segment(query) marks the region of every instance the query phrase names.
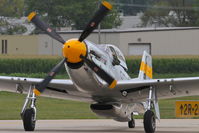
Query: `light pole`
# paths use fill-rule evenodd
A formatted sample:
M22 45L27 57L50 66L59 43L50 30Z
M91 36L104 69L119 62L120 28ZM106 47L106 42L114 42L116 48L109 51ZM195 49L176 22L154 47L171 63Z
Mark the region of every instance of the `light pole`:
M101 44L101 24L99 22L98 29L98 44ZM100 7L101 1L99 0L98 3L98 7Z

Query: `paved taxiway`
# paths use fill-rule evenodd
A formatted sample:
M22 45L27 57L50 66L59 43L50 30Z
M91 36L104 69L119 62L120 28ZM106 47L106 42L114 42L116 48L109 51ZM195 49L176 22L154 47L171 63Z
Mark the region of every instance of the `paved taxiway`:
M112 120L104 120L98 119L100 120L38 120L37 123L35 133L95 133L93 132L99 133L103 132L104 133L144 133L143 124L143 120L136 120L136 127L135 129L131 129L127 128L127 123L124 123L116 122ZM173 120L167 119L162 119L161 121L157 123L157 129L156 133L198 133L199 131L199 120L195 119L189 120L178 119ZM0 123L0 133L20 133L24 132L22 122L21 120L1 120Z

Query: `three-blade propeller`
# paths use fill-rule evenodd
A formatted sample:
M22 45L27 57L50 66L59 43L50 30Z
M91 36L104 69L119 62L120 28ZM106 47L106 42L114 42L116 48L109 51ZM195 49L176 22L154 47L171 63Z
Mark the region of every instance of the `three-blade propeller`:
M90 21L80 36L78 40L72 42L76 44L75 45L71 45L71 43L70 43L66 45L67 42L54 30L48 25L42 21L41 20L39 16L34 12L30 13L28 17L28 20L32 22L39 28L44 31L50 36L56 40L67 46L66 49L69 48L73 50L75 49L70 47L85 47L83 42L83 40L87 38L98 25L101 21L112 8L112 5L105 1L101 3L101 5L99 10L96 12L94 16ZM45 77L43 81L35 86L34 92L36 95L40 95L41 92L43 92L50 82L54 77L60 70L66 61L67 62L73 63L74 62L70 62L69 56L70 58L74 58L70 55L67 54L71 54L67 50L66 51L63 55L66 55L64 59L51 70L49 74ZM76 54L78 57L80 59L86 63L97 75L109 84L109 88L114 88L117 82L114 78L98 66L93 62L86 58L86 54L81 54L81 52L80 51L80 55ZM78 59L72 59L76 61L78 61ZM85 48L83 48L84 50L85 52ZM75 56L74 52L73 53Z

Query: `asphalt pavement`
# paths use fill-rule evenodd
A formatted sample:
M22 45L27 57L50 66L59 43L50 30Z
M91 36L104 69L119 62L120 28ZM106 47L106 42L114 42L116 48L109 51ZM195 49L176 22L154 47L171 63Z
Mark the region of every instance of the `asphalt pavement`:
M35 133L96 133L144 133L143 122L143 120L135 120L137 126L133 129L129 129L126 122L122 123L107 119L83 120L79 120L75 119L77 120L38 120L36 124ZM157 129L156 133L199 133L199 120L197 119L163 119L159 121L161 122L157 122ZM23 124L21 120L0 120L0 133L20 133L24 132L23 128Z

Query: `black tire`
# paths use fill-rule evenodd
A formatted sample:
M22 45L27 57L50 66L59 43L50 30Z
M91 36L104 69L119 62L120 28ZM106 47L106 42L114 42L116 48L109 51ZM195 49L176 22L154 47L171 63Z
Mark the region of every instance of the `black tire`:
M144 115L144 128L146 133L154 133L156 128L156 119L154 114L151 110L147 110Z
M128 122L128 127L131 128L135 128L135 122L133 118L132 120Z
M24 130L27 131L34 131L35 127L35 123L36 123L34 119L35 115L35 112L33 108L29 108L31 109L26 109L23 116L23 120Z

